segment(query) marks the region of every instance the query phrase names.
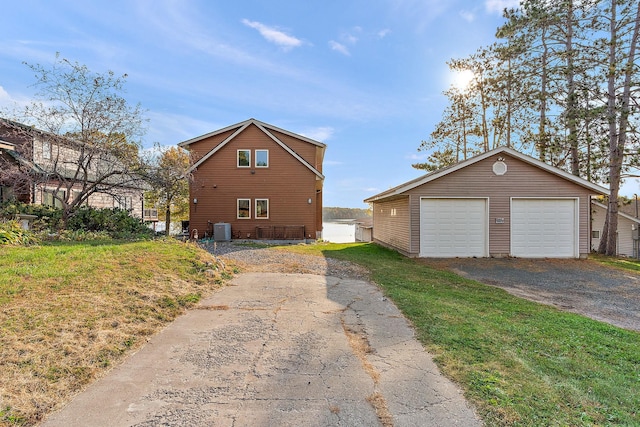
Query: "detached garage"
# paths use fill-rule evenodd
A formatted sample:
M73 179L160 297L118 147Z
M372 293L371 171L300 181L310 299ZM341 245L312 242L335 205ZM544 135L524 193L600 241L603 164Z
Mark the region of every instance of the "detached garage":
M502 147L441 170L426 175L366 199L373 207L373 241L396 249L409 256L430 257L475 257L508 256L535 258L573 258L586 257L590 250L590 201L592 195L608 195L608 190L508 148Z

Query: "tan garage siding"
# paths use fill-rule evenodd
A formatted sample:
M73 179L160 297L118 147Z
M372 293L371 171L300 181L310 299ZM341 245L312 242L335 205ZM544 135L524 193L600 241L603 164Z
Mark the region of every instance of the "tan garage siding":
M398 199L373 204L373 215L375 225L373 229L373 237L374 241L385 244L406 253L410 252L410 224L409 207L409 197L403 197Z
M619 255L632 257L636 255L634 248L633 232L634 228L639 226L636 220L627 217L623 214L618 214L617 253ZM598 237L591 239L592 250L597 250L599 246L606 215L606 207L605 207L594 204L592 206L592 230L597 232Z
M510 197L579 197L579 213L580 219L579 254L589 254L589 203L591 191L581 186L504 153L500 153L490 157L407 191L411 201L410 209L412 218L420 218L420 197L489 197L489 253L496 256L510 254ZM493 165L501 156L508 167L506 174L500 176L493 173ZM416 256L420 253L419 238L411 239L410 253ZM411 236L420 236L420 221L412 221L411 226Z

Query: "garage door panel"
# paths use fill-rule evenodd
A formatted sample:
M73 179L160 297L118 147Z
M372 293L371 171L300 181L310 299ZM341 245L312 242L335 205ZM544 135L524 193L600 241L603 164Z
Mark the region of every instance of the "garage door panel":
M487 222L487 199L422 199L421 204L421 213L420 256L427 257L459 257L486 256Z
M521 257L576 257L576 238L577 234L576 205L575 199L513 199L511 209L511 255Z

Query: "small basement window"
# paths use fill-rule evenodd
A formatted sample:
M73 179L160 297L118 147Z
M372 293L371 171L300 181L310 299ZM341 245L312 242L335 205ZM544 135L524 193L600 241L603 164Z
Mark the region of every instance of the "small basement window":
M598 230L592 230L592 238L595 239L599 239L600 237L600 231Z
M238 150L237 151L237 167L250 167L251 165L251 150L244 149L240 149Z

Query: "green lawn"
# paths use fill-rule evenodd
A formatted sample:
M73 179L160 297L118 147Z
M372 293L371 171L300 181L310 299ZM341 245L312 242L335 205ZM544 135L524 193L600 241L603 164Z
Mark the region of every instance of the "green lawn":
M217 266L212 256L193 245L167 240L140 242L114 242L53 243L37 246L0 246L0 426L33 425L121 359L128 352L143 345L149 337L206 294L216 289L228 274Z
M474 402L487 425L526 426L640 426L640 334L514 297L500 289L483 285L448 272L429 268L419 260L410 259L373 244L319 244L314 245L287 247L286 250L314 254L355 262L369 269L372 278L397 305L414 325L418 337L430 352L443 372L462 386L468 399Z
M636 259L628 258L624 258L608 257L601 255L597 255L591 254L590 258L599 262L606 265L635 272L640 272L640 260Z

